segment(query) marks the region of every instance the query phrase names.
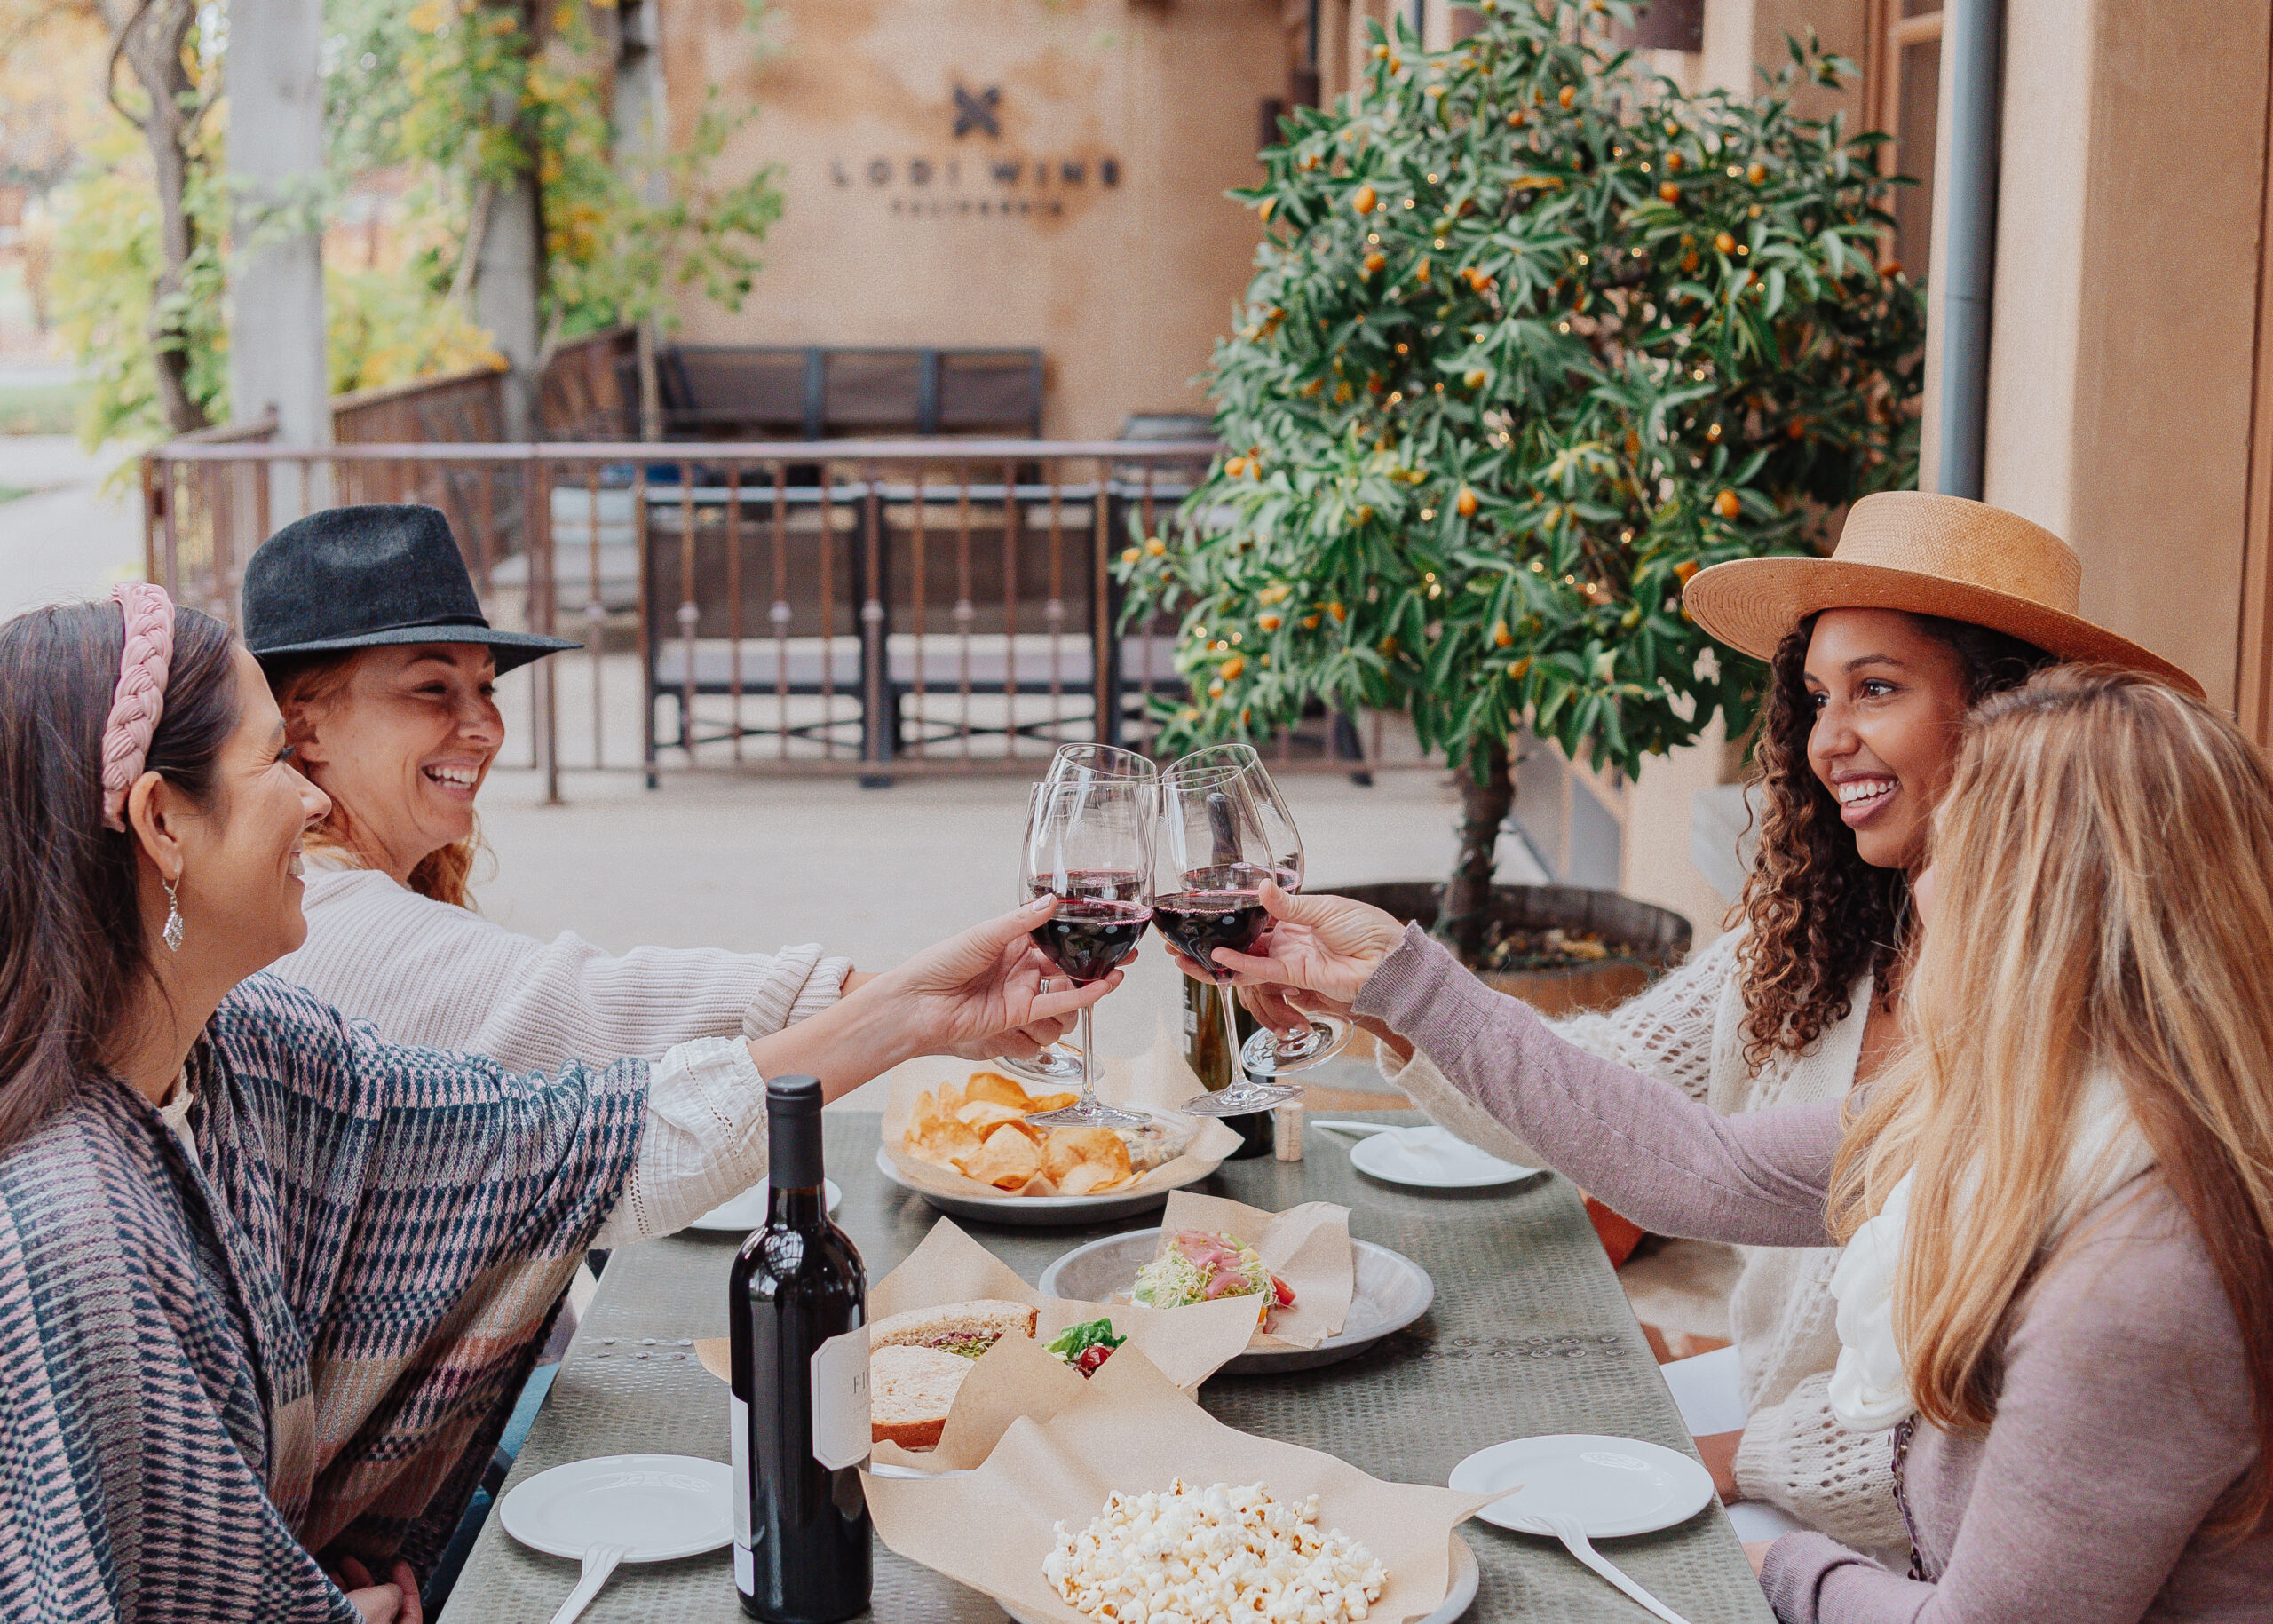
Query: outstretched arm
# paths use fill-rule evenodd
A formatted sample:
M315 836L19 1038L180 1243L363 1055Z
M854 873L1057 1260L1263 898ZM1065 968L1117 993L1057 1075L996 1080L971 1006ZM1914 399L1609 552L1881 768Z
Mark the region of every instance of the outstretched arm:
M1516 1131L1554 1167L1652 1232L1757 1245L1825 1246L1824 1202L1841 1131L1838 1102L1723 1118L1672 1085L1603 1060L1557 1038L1526 1004L1485 986L1437 943L1413 926L1361 986L1353 1006L1410 1038L1463 1096Z

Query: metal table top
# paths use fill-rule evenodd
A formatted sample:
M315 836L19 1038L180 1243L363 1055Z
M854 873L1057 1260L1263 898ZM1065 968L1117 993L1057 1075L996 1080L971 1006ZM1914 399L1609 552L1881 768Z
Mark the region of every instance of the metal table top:
M1692 1454L1690 1438L1572 1184L1548 1176L1501 1191L1420 1193L1374 1183L1350 1168L1343 1138L1311 1127L1303 1162L1230 1161L1199 1188L1271 1210L1317 1199L1349 1206L1351 1234L1406 1253L1433 1276L1436 1301L1423 1319L1351 1362L1272 1378L1218 1376L1201 1390L1201 1403L1227 1424L1331 1453L1382 1478L1442 1485L1461 1458L1492 1442L1543 1433L1590 1432L1636 1437ZM692 1339L726 1333L726 1279L738 1238L692 1232L617 1251L507 1485L574 1459L642 1451L727 1459L727 1390L693 1359ZM1715 1504L1672 1531L1610 1542L1606 1553L1691 1624L1764 1624L1772 1618L1729 1522ZM1479 1558L1482 1588L1466 1620L1635 1620L1646 1615L1553 1544L1471 1521L1460 1530ZM834 1112L825 1119L828 1166L844 1192L837 1220L859 1247L874 1282L919 1244L939 1215L918 1197L891 1185L875 1167L878 1115ZM446 1624L544 1624L575 1582L576 1565L520 1548L491 1516L443 1614ZM591 1620L739 1620L728 1549L700 1558L618 1570L585 1616ZM877 1620L1000 1624L1004 1613L991 1601L878 1546L872 1615ZM1059 1254L1099 1234L1157 1223L1152 1215L1098 1228L1020 1229L965 1222L963 1226L1030 1282ZM1414 1113L1382 1113L1382 1121L1419 1121Z

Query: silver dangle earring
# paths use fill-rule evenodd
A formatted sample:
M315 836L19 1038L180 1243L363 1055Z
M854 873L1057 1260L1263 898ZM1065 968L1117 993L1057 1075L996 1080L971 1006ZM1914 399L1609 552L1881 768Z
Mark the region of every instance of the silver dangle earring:
M176 881L162 882L169 900L169 913L162 931L162 938L170 951L178 953L184 936L184 922L178 907Z

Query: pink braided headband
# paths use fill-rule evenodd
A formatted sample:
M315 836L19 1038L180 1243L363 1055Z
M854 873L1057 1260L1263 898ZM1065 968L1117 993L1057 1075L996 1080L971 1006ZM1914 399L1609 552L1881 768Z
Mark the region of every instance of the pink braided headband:
M127 791L143 772L146 757L162 711L174 638L174 608L163 588L145 582L118 584L112 596L122 607L125 632L119 677L103 736L101 752L105 827L123 832Z

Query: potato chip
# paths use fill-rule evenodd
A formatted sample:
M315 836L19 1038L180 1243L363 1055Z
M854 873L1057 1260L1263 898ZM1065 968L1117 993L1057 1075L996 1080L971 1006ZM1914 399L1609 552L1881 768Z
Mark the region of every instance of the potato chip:
M1113 1129L1098 1127L1052 1128L1044 1156L1045 1172L1066 1194L1084 1194L1115 1186L1134 1177L1133 1165L1125 1141Z
M1041 1152L1033 1138L1015 1126L1007 1124L995 1128L976 1153L958 1160L957 1165L968 1177L1006 1190L1020 1190L1041 1170Z
M1021 1114L1031 1108L1025 1089L1012 1078L994 1072L981 1071L970 1074L962 1097L968 1102L991 1101L1013 1108Z
M1075 1196L1096 1193L1116 1185L1121 1180L1111 1175L1108 1169L1097 1163L1079 1161L1058 1182L1059 1193L1069 1196Z
M941 1116L953 1117L964 1102L964 1092L958 1085L942 1084L938 1090L938 1108Z
M955 1158L977 1153L984 1140L979 1130L942 1113L929 1091L918 1095L912 1104L902 1139L902 1148L915 1159L945 1166L953 1165Z
M1026 1113L1030 1115L1062 1109L1073 1105L1080 1097L1077 1092L1066 1091L1032 1097L1026 1101Z
M975 1128L984 1136L1001 1124L1022 1122L1025 1113L1021 1109L988 1099L976 1098L967 1102L954 1113L955 1119Z

